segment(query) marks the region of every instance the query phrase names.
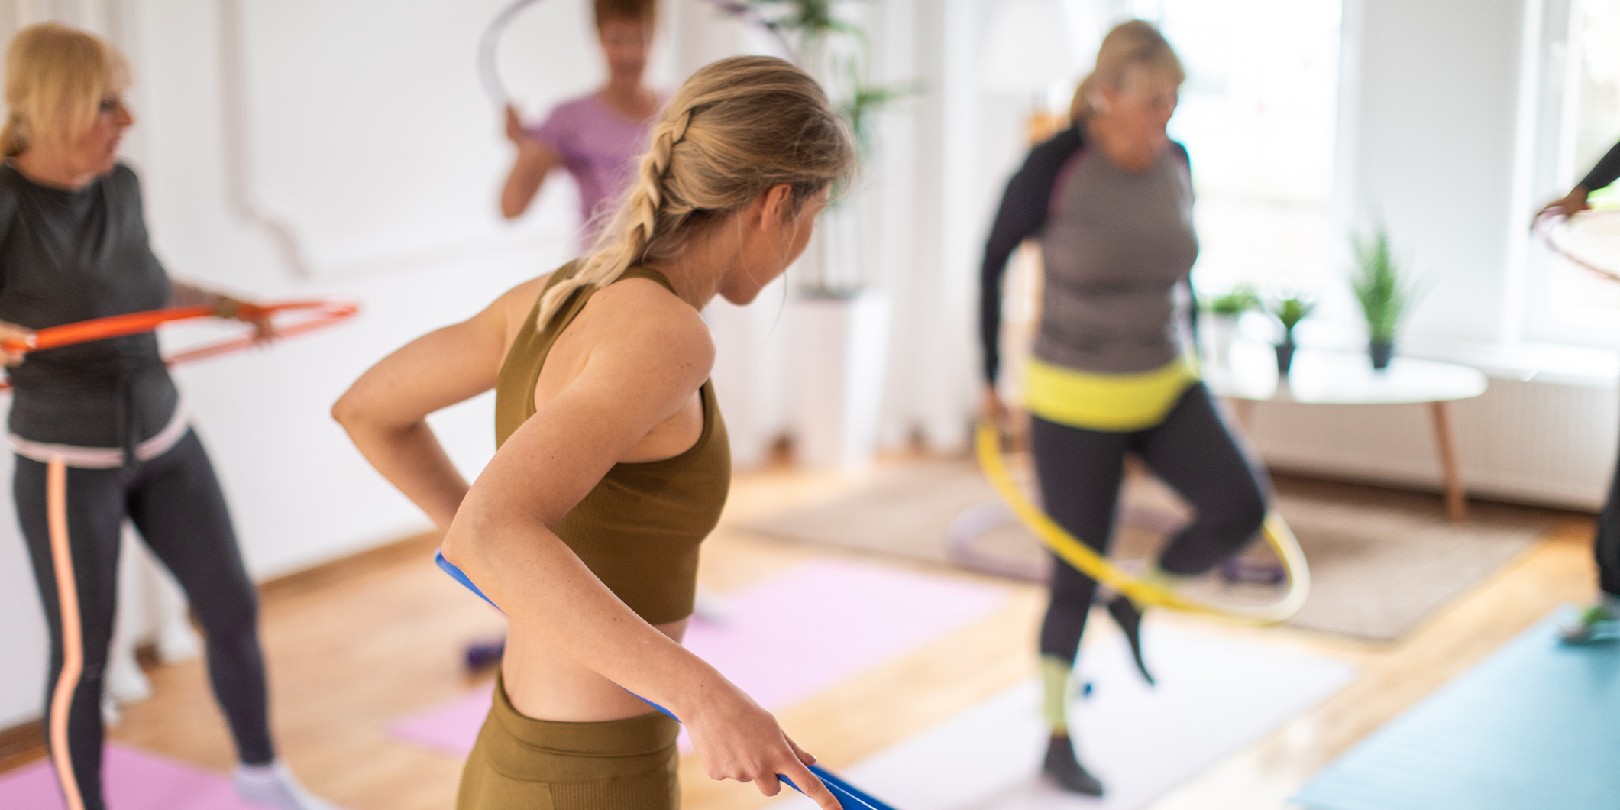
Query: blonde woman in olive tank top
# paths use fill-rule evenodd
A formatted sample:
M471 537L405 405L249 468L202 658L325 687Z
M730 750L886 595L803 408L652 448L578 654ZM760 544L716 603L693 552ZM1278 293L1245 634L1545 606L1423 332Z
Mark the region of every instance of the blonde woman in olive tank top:
M729 481L729 452L710 373L716 347L699 313L715 297L746 305L802 252L830 189L853 171L854 151L846 128L814 81L787 61L738 56L703 67L681 87L652 131L650 149L620 210L585 257L554 273L517 286L472 318L413 340L366 372L334 406L333 413L371 463L447 532L441 552L509 616L509 636L491 712L464 769L457 806L463 810L626 808L650 810L679 807L674 721L650 711L638 694L683 718L709 777L752 782L763 795L776 795L785 774L828 810L839 805L806 767L814 759L794 745L772 716L679 642L692 609L698 544L716 522ZM473 484L464 482L424 420L430 413L495 388L498 452Z

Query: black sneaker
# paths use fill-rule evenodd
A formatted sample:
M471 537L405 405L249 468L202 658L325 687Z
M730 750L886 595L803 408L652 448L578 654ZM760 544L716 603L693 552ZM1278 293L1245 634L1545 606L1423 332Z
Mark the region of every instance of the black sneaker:
M1065 791L1091 797L1101 797L1104 792L1103 784L1079 762L1074 752L1070 738L1065 735L1055 735L1050 738L1042 769L1045 775Z
M1155 686L1156 682L1145 661L1141 636L1143 617L1142 610L1131 600L1122 594L1117 594L1106 603L1106 610L1119 627L1129 645L1133 660L1140 674L1149 686Z

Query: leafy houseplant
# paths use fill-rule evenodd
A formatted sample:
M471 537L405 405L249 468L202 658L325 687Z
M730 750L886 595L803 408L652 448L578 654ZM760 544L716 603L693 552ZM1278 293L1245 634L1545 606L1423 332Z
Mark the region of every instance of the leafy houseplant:
M1209 362L1219 364L1226 362L1237 333L1238 323L1246 312L1259 309L1261 305L1259 297L1251 286L1241 285L1227 291L1200 300L1200 318L1198 332L1203 345L1204 358Z
M1405 278L1391 251L1387 230L1380 224L1369 237L1351 237L1356 266L1351 278L1351 285L1366 321L1369 338L1369 353L1373 368L1381 370L1386 368L1391 360L1399 323L1415 299L1415 290L1409 279Z
M859 20L858 5L846 0L712 0L726 14L751 22L773 35L788 57L816 76L850 126L863 162L871 153L877 140L874 132L877 116L885 107L920 90L916 84L874 85L867 78L871 55L869 36ZM857 296L870 282L859 256L859 223L854 212L839 204L842 189L834 189L833 215L824 218L818 233L819 249L811 251L811 260L801 263L799 274L801 292L813 299L847 299Z
M869 201L851 189L834 188L828 210L822 214L814 236L793 273L798 291L791 305L791 362L795 370L791 417L796 462L810 468L857 469L869 465L876 453L885 387L886 345L891 327L889 302L882 289L877 288L863 233L882 212L867 210ZM868 80L872 49L863 23L865 12L876 4L845 0L711 0L721 11L761 28L777 40L783 55L814 76L847 123L855 139L859 158L864 162L881 142L877 132L880 111L897 99L917 91L914 85L879 85Z
M1295 292L1288 292L1273 297L1268 303L1268 309L1282 326L1282 340L1275 346L1279 374L1285 376L1289 373L1296 347L1293 334L1294 329L1315 307L1314 299Z

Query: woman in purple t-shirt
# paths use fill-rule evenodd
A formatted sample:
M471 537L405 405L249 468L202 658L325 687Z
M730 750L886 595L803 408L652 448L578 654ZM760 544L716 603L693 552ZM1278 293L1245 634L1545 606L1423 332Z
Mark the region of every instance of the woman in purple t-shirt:
M592 0L598 38L609 72L607 82L595 92L557 105L539 126L525 126L511 104L505 110L505 134L518 150L500 195L502 215L513 220L526 210L551 171L560 166L572 175L580 191L581 245L588 245L596 236L598 218L611 209L630 181L636 159L645 151L647 130L661 105L661 97L644 85L643 78L656 23L656 0Z

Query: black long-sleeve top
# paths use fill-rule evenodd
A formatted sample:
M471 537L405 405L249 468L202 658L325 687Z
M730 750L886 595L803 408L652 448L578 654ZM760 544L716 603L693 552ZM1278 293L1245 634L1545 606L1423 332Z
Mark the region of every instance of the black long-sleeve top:
M1577 184L1591 191L1603 188L1613 183L1620 178L1620 142L1617 142L1597 163L1587 175Z

